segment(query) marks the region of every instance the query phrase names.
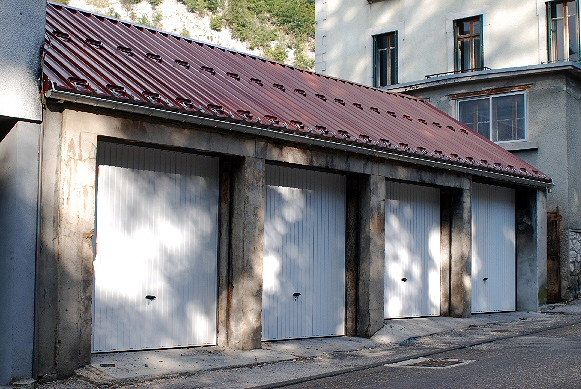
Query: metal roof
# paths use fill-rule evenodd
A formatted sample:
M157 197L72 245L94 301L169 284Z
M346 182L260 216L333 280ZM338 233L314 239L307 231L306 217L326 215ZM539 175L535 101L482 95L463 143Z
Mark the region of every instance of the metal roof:
M299 69L280 63L58 4L48 3L44 60L44 92L49 95L53 92L66 92L98 99L176 112L194 117L201 117L310 138L321 139L333 143L347 144L418 160L442 162L449 166L468 168L472 171L493 172L519 179L525 179L548 185L552 180L543 173L424 101L408 96L385 91Z

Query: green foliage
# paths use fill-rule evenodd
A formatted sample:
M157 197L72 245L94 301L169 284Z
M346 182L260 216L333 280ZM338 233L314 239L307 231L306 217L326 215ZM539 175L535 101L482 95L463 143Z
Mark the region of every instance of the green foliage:
M277 44L273 46L269 45L265 47L264 48L264 56L267 58L272 59L278 62L285 62L287 58L287 49L285 45L281 43L277 43Z
M64 5L68 5L70 1L71 0L53 0L54 2L59 3Z
M108 9L106 15L112 17L116 19L121 19L121 15L117 12L112 7Z
M207 4L206 0L179 0L184 4L185 4L188 11L190 12L203 13L207 6Z
M218 13L218 11L224 7L224 0L206 0L206 9L214 14Z
M159 28L161 23L162 17L162 13L157 11L153 13L151 21L148 17L147 14L143 14L136 20L137 24L152 28Z
M151 6L154 8L161 4L163 0L148 0Z
M137 23L141 25L149 27L153 27L153 25L146 14L143 14L137 19Z
M298 68L303 69L313 69L315 65L315 60L312 58L307 57L304 53L304 48L300 48L296 50L295 55L295 60L293 65Z
M222 18L219 16L213 16L210 21L210 28L216 31L221 31L222 27Z
M180 33L181 36L186 38L190 38L190 34L189 30L184 27L183 27Z
M158 29L161 27L161 23L163 16L161 11L154 11L153 15L152 16L152 21L153 27Z
M304 55L303 41L314 38L315 30L315 0L178 0L187 6L188 11L202 14L208 11L212 14L210 26L213 30L219 31L225 26L231 30L233 37L248 42L251 49L262 49L265 57L283 62L287 59L288 49L284 44L280 43L283 39L288 41L288 46L297 48L295 66L302 68L311 68L315 65L313 60ZM136 0L122 0L126 1L138 1Z
M121 5L127 9L131 9L133 5L138 4L142 1L140 0L120 0Z

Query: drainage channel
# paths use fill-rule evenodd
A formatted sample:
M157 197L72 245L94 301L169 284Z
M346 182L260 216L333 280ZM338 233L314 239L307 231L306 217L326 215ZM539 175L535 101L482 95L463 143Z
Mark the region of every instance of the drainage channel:
M268 389L281 388L299 384L361 371L382 367L404 367L407 362L407 367L414 367L413 364L420 364L420 367L432 364L431 368L435 368L439 364L443 366L439 368L451 367L474 362L473 360L457 360L430 358L448 352L460 350L504 340L512 339L534 335L544 332L581 324L581 320L577 320L572 322L563 324L516 334L499 337L492 339L483 340L462 345L421 353L414 356L408 356L397 359L392 359L353 368L346 369L281 382L253 387L252 389ZM457 363L451 361L461 361ZM434 362L428 362L429 359Z

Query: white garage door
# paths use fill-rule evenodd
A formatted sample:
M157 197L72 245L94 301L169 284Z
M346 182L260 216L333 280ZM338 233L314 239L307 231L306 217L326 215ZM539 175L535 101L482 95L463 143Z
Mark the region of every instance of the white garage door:
M429 316L436 316L440 314L440 191L436 188L393 182L387 182L385 226L385 243L384 314L386 318Z
M99 142L98 149L97 225L95 271L95 289L93 303L93 327L92 348L94 352L215 344L216 337L218 187L218 162L216 158L136 146Z
M472 312L514 311L516 306L516 250L515 219L515 195L513 189L481 184L473 183L471 200L472 204Z
M263 277L263 335L264 340L340 335L344 335L345 305L345 228L346 222L345 177L340 175L277 166L266 166L266 187L265 249Z

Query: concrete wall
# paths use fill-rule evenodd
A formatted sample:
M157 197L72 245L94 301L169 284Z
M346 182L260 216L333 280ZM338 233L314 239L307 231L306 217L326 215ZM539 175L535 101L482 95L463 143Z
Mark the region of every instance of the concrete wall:
M400 83L420 80L430 74L454 71L454 43L453 20L472 16L483 15L483 36L484 66L494 69L537 64L547 61L546 36L546 6L544 1L538 0L515 1L505 0L490 1L486 0L443 0L439 1L417 0L387 0L371 2L350 0L316 0L316 71L367 85L372 85L373 35L394 31L398 31L398 66Z
M539 72L527 74L524 68L522 72L511 72L504 75L475 77L461 76L445 81L441 81L436 85L412 89L409 85L405 87L406 93L428 99L431 104L453 117L457 117L457 100L453 95L490 90L493 95L495 89L518 87L525 87L526 98L527 136L526 142L499 143L524 160L552 177L555 185L547 195L546 202L546 211L553 212L557 211L562 215L561 230L561 290L563 299L571 299L580 295L581 277L581 255L574 254L577 246L571 242L570 235L581 229L581 182L578 178L578 173L581 169L581 156L577 149L581 141L581 106L579 102L581 95L581 79L576 71L553 70L549 67Z
M13 379L32 377L34 325L34 302L38 183L38 161L40 125L21 122L14 127L0 143L0 232L0 295L2 299L0 306L0 385L8 384Z
M41 76L41 53L45 39L46 0L36 1L2 0L0 4L0 36L2 36L2 43L0 47L0 117L11 118L21 120L41 122L40 82ZM0 134L1 139L4 134Z
M442 187L454 194L450 207L449 261L451 269L449 293L450 315L470 316L470 176L426 167L418 168L410 165L342 151L300 146L206 128L133 117L102 110L50 102L45 117L45 134L41 193L43 201L40 217L40 254L38 260L36 317L35 376L44 381L71 375L75 369L90 361L91 339L91 311L94 274L93 269L97 138L107 137L187 149L220 156L221 178L219 264L218 344L240 349L261 347L262 272L265 200L264 175L266 163L281 163L300 167L321 169L346 174L349 183L347 199L346 274L346 333L370 337L383 323L383 295L385 180L392 179Z

